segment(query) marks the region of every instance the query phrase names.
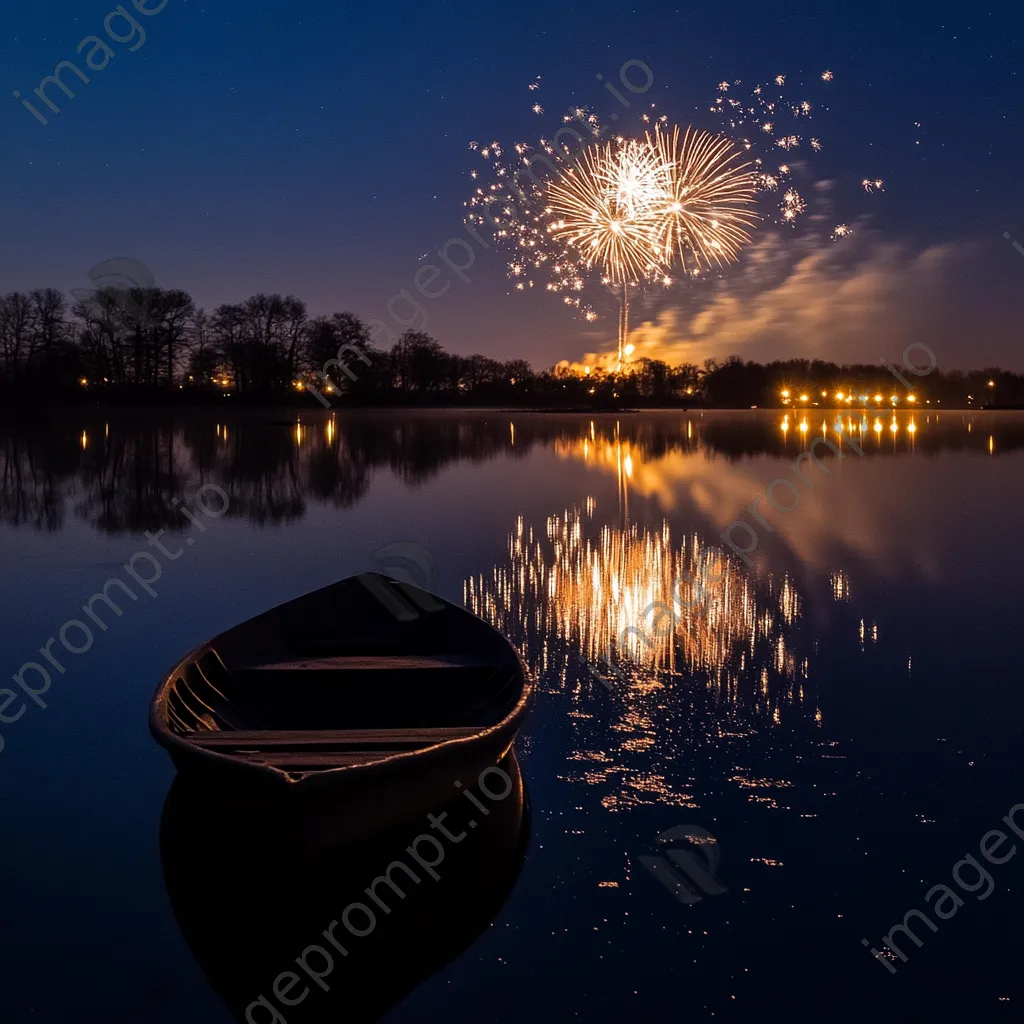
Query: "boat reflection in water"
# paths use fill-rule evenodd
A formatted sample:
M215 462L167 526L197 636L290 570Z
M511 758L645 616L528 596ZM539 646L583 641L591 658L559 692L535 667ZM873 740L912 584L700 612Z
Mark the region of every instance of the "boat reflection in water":
M516 757L510 753L500 765L512 785L503 800L477 792L476 797L491 813L481 814L464 791L434 813L457 842L449 841L423 818L401 822L368 841L339 846L316 856L302 853L265 820L225 815L223 802L210 800L199 785L177 778L165 802L161 828L161 851L165 879L175 916L193 954L212 985L239 1021L246 1021L246 1008L265 996L249 1018L257 1023L278 1019L310 1021L374 1021L468 947L495 918L513 889L524 861L530 829L529 805ZM409 856L408 847L421 835L436 836L445 849L432 877ZM323 934L355 902L376 913L372 931L362 910L351 913L352 932L340 923L332 931L348 955L332 947ZM295 961L313 944L333 952L333 971L325 973L326 961L314 952L306 958L315 972L326 974L319 985ZM310 988L300 1007L290 1009L274 993L274 979L291 970L301 978L290 991L285 978L280 987L292 1000ZM382 878L398 861L414 870L420 881L414 882L407 871L395 867L389 874L404 897ZM499 784L489 776L485 783L493 795ZM438 858L429 843L423 859ZM366 891L375 881L376 902Z

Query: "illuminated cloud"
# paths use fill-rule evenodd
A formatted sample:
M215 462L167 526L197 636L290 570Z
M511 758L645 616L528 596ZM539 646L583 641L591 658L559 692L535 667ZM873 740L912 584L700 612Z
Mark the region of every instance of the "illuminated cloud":
M796 239L784 232L768 231L755 240L745 253L740 267L713 280L693 283L682 297L674 290L630 334L635 359L646 357L701 365L707 358L723 359L731 355L758 361L804 357L839 362L876 362L881 354L896 358L910 342L950 340L969 357L975 344L990 335L994 327L976 312L986 304L980 299L965 301L964 289L978 285L965 280L977 246L966 242L938 244L920 248L890 241L861 224L846 237L834 242L815 234ZM614 369L614 355L610 350L585 355L583 364Z

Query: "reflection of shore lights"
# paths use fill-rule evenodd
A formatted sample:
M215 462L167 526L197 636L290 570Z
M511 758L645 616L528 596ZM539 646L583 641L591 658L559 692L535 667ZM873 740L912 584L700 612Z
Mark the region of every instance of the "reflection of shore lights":
M876 418L873 429L876 433L880 434L883 428L880 420Z
M916 425L913 420L907 426L908 432L912 434L916 433L917 429Z
M88 440L87 431L83 430L80 441L81 441L81 446L84 451L88 445Z

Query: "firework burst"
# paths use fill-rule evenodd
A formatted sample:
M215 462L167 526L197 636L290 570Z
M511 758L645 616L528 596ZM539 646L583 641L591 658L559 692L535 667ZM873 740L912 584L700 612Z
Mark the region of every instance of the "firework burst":
M467 222L490 230L497 242L511 250L507 269L517 291L539 288L555 294L591 322L598 316L587 300L588 286L598 280L619 295L619 366L628 340L630 289L648 283L669 287L675 277L695 277L736 261L761 216L755 205L761 194L770 195L779 224L794 225L807 210L808 202L792 183L793 173L804 170L807 158L822 151L821 139L798 134L797 124L828 108L827 103L787 97L785 74L744 92L740 80L720 82L712 111L724 120L718 133L670 127L667 118L648 111L641 115L643 136L610 138L596 113L585 107L570 108L553 138L541 138L535 146L520 141L506 150L498 143L469 145L489 166L489 173L470 171L476 187L467 204ZM861 188L868 193L883 191L882 179L864 177ZM839 225L832 237L844 238L848 225ZM533 112L543 114L544 106L531 97ZM531 93L540 90L539 77L528 85ZM822 83L832 82L832 71L820 74ZM781 149L793 163L781 162Z
M621 286L622 303L619 325L619 365L628 333L629 285L646 280L671 284L670 269L677 257L684 273L696 273L733 261L750 238L748 230L757 220L751 209L758 186L758 175L746 164L738 163L740 154L728 139L689 129L666 131L659 125L641 140L622 140L586 149L577 164L549 184L547 212L553 219L548 227L552 236L576 250L588 270L599 269L605 283Z
M576 250L588 270L597 268L609 283L623 285L641 280L661 269L657 244L658 217L657 210L663 187L663 171L654 152L643 143L632 142L590 147L584 151L578 163L549 184L548 193L549 232L555 239L566 242Z
M738 163L742 155L727 138L687 128L681 138L678 126L670 133L659 128L646 137L649 149L658 154L663 180L663 190L657 201L658 225L658 249L668 263L677 255L683 271L702 271L737 260L740 249L752 239L748 231L758 220L751 208L760 184L758 174L746 163Z

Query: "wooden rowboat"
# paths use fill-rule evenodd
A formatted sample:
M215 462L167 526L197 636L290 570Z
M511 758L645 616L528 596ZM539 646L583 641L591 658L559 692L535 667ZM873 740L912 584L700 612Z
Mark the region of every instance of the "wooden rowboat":
M483 620L410 584L375 573L364 573L294 600L222 633L186 656L160 684L151 706L150 729L182 773L201 773L205 781L258 792L261 801L276 797L293 807L342 795L360 802L363 825L371 828L412 812L448 802L454 784L474 785L480 772L498 763L511 748L534 690L526 669L514 648Z

